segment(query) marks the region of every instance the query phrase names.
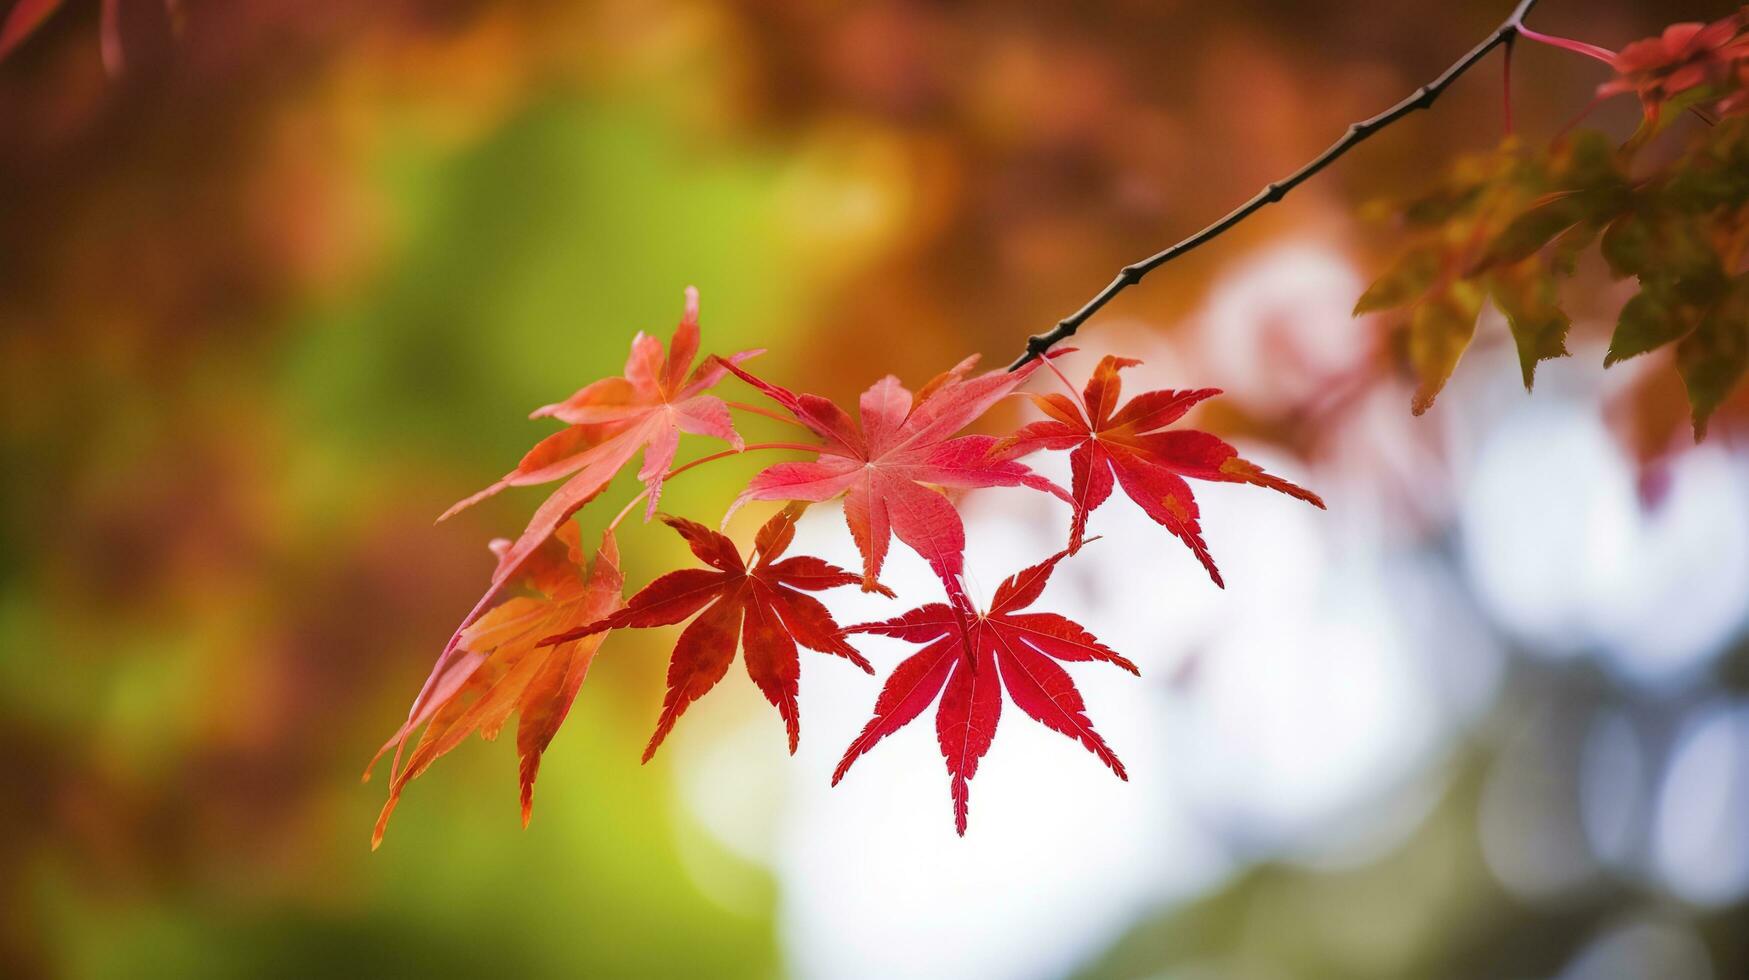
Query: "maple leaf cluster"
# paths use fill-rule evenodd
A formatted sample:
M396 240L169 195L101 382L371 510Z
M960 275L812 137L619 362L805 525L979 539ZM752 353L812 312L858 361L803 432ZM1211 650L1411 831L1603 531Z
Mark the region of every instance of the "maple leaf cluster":
M665 696L643 759L651 759L686 709L726 677L738 649L750 678L782 718L791 752L799 745L801 648L874 669L848 638L876 634L920 645L887 676L868 721L833 773L834 784L877 742L933 708L959 833L966 832L970 781L992 743L1004 702L1083 745L1122 779L1128 777L1062 663L1100 661L1138 670L1073 620L1033 610L1056 567L1085 547L1092 514L1119 490L1188 548L1218 586L1225 586L1202 530L1191 480L1253 484L1323 507L1316 494L1264 471L1214 434L1174 427L1216 388L1148 391L1123 401L1120 373L1139 361L1107 355L1077 390L1057 363L1070 350L1032 351L1015 369L978 374L971 356L913 391L889 375L862 392L853 413L826 398L774 384L742 367L757 351L699 359L698 295L691 289L670 344L639 333L621 376L599 380L532 414L564 423L500 480L450 509L444 518L506 488L560 481L516 540L494 543L499 559L483 595L445 646L403 724L378 754L395 753L377 840L407 783L473 731L491 739L516 711L524 822L541 756L572 704L593 658L612 631L684 625L669 661ZM1413 411L1429 409L1470 343L1483 307L1491 302L1507 319L1528 389L1540 361L1566 355L1570 322L1559 293L1581 255L1594 245L1613 274L1638 286L1619 314L1604 365L1668 347L1687 392L1697 439L1749 366L1749 12L1708 24L1680 24L1618 53L1516 27L1525 36L1607 61L1615 74L1599 95L1636 94L1643 110L1640 128L1621 144L1591 130L1566 133L1539 149L1509 137L1498 149L1457 160L1432 188L1389 209L1408 237L1403 253L1357 302L1356 314L1394 312L1396 347L1416 381ZM753 450L802 451L812 458L775 463L753 477L722 519L753 500L784 505L757 533L746 556L729 536L683 517L663 516L703 566L669 571L624 600L614 530L641 500L646 522L656 516L665 480L699 464ZM963 584L967 535L954 494L996 487L1046 492L1071 508L1064 549L1010 577L981 610ZM814 593L850 585L896 599L880 578L895 538L926 561L944 597L886 621L840 626ZM804 507L837 499L862 563L854 572L789 550ZM594 561L585 564L572 520L640 453L642 490L608 526ZM816 442L747 444L735 429L734 408L795 423ZM1005 397L1023 393L1044 416L1002 436L967 432ZM1644 152L1686 112L1706 122L1680 153ZM1022 462L1036 452L1068 452L1071 484L1065 491ZM777 405L777 411L733 404L709 392L731 375ZM730 448L675 466L681 434L716 438ZM1063 393L1020 392L1042 369L1062 383Z
M1474 336L1478 316L1488 301L1502 313L1516 345L1527 390L1539 361L1565 356L1570 320L1561 305L1560 288L1582 254L1595 245L1615 278L1634 280L1639 289L1621 307L1604 366L1670 346L1686 389L1695 437L1704 437L1708 419L1749 369L1749 278L1744 259L1749 237L1749 11L1709 24L1677 24L1608 58L1617 75L1598 90L1602 96L1637 93L1644 109L1641 127L1620 145L1598 131L1578 130L1534 151L1513 137L1492 151L1459 159L1428 190L1389 209L1407 239L1401 254L1358 300L1356 314L1393 311L1393 336L1416 385L1411 408L1418 414L1430 407ZM1684 109L1704 119L1683 151L1655 159L1645 149L1684 115Z
M523 820L528 821L539 760L575 699L597 650L613 631L685 625L671 655L663 704L643 758L649 761L686 709L725 677L739 649L747 674L783 720L791 754L799 744L801 648L840 658L872 674L875 668L846 638L874 633L925 645L888 675L867 725L845 753L832 782L876 742L934 706L940 746L950 779L957 831L966 832L970 780L991 743L1005 697L1038 722L1079 742L1123 779L1126 770L1088 718L1085 702L1061 663L1102 661L1136 673L1137 667L1066 616L1024 610L1040 598L1056 565L1083 548L1090 516L1117 487L1192 551L1218 586L1222 581L1202 533L1189 479L1258 485L1322 506L1317 495L1265 472L1211 433L1169 428L1216 389L1146 392L1121 405L1119 371L1139 361L1106 356L1077 393L1055 362L1064 350L1015 370L975 373L977 357L966 358L914 392L889 375L862 393L854 415L822 396L791 391L741 368L754 351L699 362L698 294L689 288L680 322L668 347L644 333L635 337L623 376L599 380L532 414L566 423L495 484L455 505L444 518L508 487L561 481L517 539L493 542L498 559L485 593L447 644L402 725L377 754L393 753L389 794L372 841L377 844L405 786L474 731L491 740L517 711ZM640 500L634 498L608 527L593 562L585 563L572 515L596 498L640 450L646 521L655 515L665 479L702 462L759 449L809 451L813 458L777 463L760 471L727 509L730 514L749 501L784 504L757 532L747 558L729 536L681 516L662 516L702 565L668 572L624 600L614 528ZM996 487L1025 488L1053 495L1072 508L1066 548L1002 582L988 610L979 610L963 586L966 530L951 492ZM923 558L940 582L945 597L885 622L840 626L813 593L848 585L896 598L879 579L894 538ZM736 431L729 404L707 392L731 374L767 397L819 442L747 445ZM788 555L798 518L807 505L841 498L846 525L863 561L855 573L810 555ZM1028 395L1047 417L1003 437L963 431L1030 380L1043 364L1071 394ZM1038 450L1070 452L1072 490L1066 491L1020 462ZM731 449L673 466L681 433L721 439Z

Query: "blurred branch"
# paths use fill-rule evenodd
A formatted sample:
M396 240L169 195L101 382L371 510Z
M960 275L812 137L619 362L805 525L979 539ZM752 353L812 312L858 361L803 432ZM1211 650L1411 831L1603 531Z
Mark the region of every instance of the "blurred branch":
M1058 322L1050 331L1029 337L1025 353L1010 365L1008 370L1016 370L1074 333L1089 318L1123 290L1141 281L1148 273L1228 231L1265 206L1278 200L1378 131L1415 111L1430 108L1441 93L1497 46L1509 45L1524 30L1522 21L1538 0L1521 0L1508 18L1492 33L1434 79L1387 110L1349 126L1344 135L1314 159L1284 179L1272 182L1235 210L1187 238L1151 256L1122 268L1114 279L1077 311Z

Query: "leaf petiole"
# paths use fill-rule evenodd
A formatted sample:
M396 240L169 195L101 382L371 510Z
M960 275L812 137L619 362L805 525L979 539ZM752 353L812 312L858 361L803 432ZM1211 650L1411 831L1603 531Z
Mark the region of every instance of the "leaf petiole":
M784 442L746 444L741 450L732 449L721 451L691 460L672 469L665 475L664 480L673 478L698 466L747 452L763 450L784 450L810 452L819 452L823 447L818 445ZM610 532L616 530L637 504L648 496L649 491L647 487L628 501L606 528Z
M1049 357L1042 359L1044 364L1059 380L1067 393L1071 402L1079 408L1081 403L1081 394L1054 363L1055 358Z
M1528 40L1588 57L1613 66L1617 54L1606 48L1586 42L1542 33L1520 24L1517 33Z
M724 404L730 408L758 415L790 425L802 426L796 419L776 411L752 404L729 400L725 400Z

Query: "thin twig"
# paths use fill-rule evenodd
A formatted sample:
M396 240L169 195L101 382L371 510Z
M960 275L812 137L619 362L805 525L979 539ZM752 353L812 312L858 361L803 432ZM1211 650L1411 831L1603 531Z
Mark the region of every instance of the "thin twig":
M1140 282L1149 272L1223 234L1265 206L1275 202L1378 131L1417 110L1429 108L1445 89L1495 48L1508 43L1523 30L1522 21L1538 0L1521 0L1506 21L1439 76L1384 112L1349 126L1345 134L1317 157L1284 179L1269 184L1247 202L1195 234L1147 258L1122 268L1115 278L1081 308L1057 323L1050 331L1029 337L1025 353L1010 365L1008 370L1017 370L1075 332L1088 319L1127 287Z

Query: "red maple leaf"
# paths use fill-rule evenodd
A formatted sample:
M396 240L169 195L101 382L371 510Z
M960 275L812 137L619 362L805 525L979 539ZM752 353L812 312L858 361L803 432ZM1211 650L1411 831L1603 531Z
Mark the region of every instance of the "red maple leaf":
M656 513L665 474L672 465L681 432L718 437L739 449L743 445L723 400L703 393L721 380L729 364L756 355L758 351L741 352L729 358L709 357L687 376L699 346L698 291L687 288L685 309L665 356L661 341L641 332L634 338L623 376L605 378L584 386L564 401L537 408L529 418L554 417L571 425L538 443L511 472L487 488L453 505L438 520L443 520L508 487L544 483L575 473L580 474L554 494L554 499L594 496L597 475L610 469L608 480L641 448L645 453L638 475L648 489L646 520Z
M1078 689L1057 662L1106 661L1139 675L1134 663L1109 649L1075 622L1054 613L1017 613L1038 598L1066 550L1007 579L998 587L989 612L968 616L943 603L927 604L888 621L849 626L844 633L873 633L927 645L894 668L877 699L872 717L848 748L832 776L836 786L856 759L885 737L912 721L940 697L936 717L938 741L950 775L957 833L965 834L969 803L969 782L993 739L1001 711L1003 688L1017 707L1041 723L1082 743L1121 779L1128 779L1122 763L1093 727Z
M775 464L756 475L730 507L730 512L750 500L825 501L843 495L846 521L863 559L863 590L875 591L892 535L921 554L954 595L959 593L965 543L964 528L956 509L937 488L967 489L1000 486L1026 486L1069 499L1063 490L1019 463L991 457L996 437L981 435L954 436L1029 377L1038 362L1014 372L992 372L968 379L978 357L972 356L932 380L914 395L890 374L860 395L858 420L824 397L793 392L728 365L728 369L785 408L803 425L827 441L816 460Z
M1028 395L1049 418L1028 424L994 448L995 458L1013 459L1038 450L1071 450L1073 516L1069 551L1078 550L1084 538L1088 515L1109 497L1115 481L1152 518L1187 544L1218 586L1225 586L1201 534L1198 506L1185 477L1212 481L1246 483L1273 489L1324 508L1318 495L1263 471L1259 466L1240 457L1232 446L1210 433L1191 430L1159 431L1182 417L1192 406L1219 393L1219 389L1161 390L1142 393L1118 408L1121 385L1118 371L1142 362L1108 355L1099 362L1081 394L1081 405L1063 394Z
M536 445L513 471L491 486L451 507L439 521L509 486L543 483L570 476L536 511L523 533L503 551L488 588L447 644L410 711L410 718L425 708L436 680L450 668L463 630L481 614L531 556L565 520L600 493L641 448L644 454L638 477L645 482L648 499L646 519L653 515L682 432L716 436L742 449L743 443L722 400L703 393L721 379L729 365L760 353L746 350L727 359L712 356L687 375L699 347L698 292L689 286L683 314L665 357L661 341L640 332L634 339L623 376L604 379L584 387L564 401L535 410L531 418L554 417L572 424Z
M374 831L372 845L376 847L406 785L477 729L486 739L494 739L513 709L518 712L517 742L520 764L522 820L526 827L532 808L532 793L541 757L567 715L603 638L596 635L550 646L538 642L557 631L597 620L620 607L623 581L612 533L606 534L586 579L581 573L583 561L575 523L568 522L523 565L522 579L534 594L514 597L491 609L465 630L458 646L459 654L435 680L424 706L381 747L371 765L392 747L396 750L388 796ZM420 725L426 726L404 769L400 766L401 750ZM493 541L493 550L502 554L510 542Z
M542 642L563 643L621 628L643 628L671 625L704 610L680 635L670 663L663 711L642 759L647 763L687 707L721 681L733 659L739 637L747 672L786 723L790 753L796 752L799 736L797 645L843 657L872 674L871 665L846 642L826 607L805 592L858 583L857 576L817 558L802 555L778 561L791 542L801 506L791 505L770 519L756 535L757 562L749 569L730 539L695 522L667 515L662 519L684 537L694 554L711 568L677 570L654 580L613 615Z

